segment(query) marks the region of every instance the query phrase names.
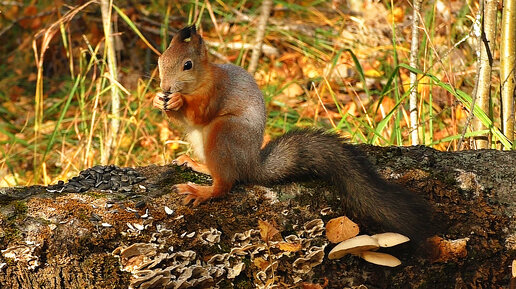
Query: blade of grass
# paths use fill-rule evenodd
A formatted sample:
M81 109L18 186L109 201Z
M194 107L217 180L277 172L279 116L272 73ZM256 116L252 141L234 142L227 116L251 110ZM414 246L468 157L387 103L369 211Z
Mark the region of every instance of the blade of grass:
M139 30L131 19L117 6L113 4L113 7L120 16L126 23L140 38L156 55L161 55L161 53L148 42L148 41Z
M443 82L438 78L431 74L425 73L420 70L416 69L405 64L401 64L398 66L429 77L440 87L444 89L453 95L467 107L471 107L472 97L466 93L458 89L456 89L449 84ZM511 149L512 145L513 145L494 124L488 116L479 106L475 105L473 110L473 114L478 118L501 143L505 149Z
M70 106L70 104L75 94L81 80L81 76L77 76L75 80L74 85L71 90L69 94L66 102L62 110L51 136L49 140L45 151L43 155L42 162L45 162L45 159L48 153L51 149L55 141L55 140L57 133L61 126L61 122L62 122L64 117Z

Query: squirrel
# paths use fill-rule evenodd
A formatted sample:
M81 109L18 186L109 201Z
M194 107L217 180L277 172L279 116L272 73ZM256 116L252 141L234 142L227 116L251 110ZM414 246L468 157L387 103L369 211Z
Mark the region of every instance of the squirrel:
M157 93L153 100L153 106L164 111L171 121L183 128L199 163L184 154L174 160L175 164L187 166L199 172L211 175L213 182L211 187L189 183L175 185L175 190L185 196L184 204L192 202L194 206L211 199L220 197L228 193L235 183L268 185L310 178L321 178L336 188L345 209L359 218L368 218L383 227L414 237L421 233L429 215L428 205L423 198L396 185L388 183L378 176L366 159L357 157L360 153L355 146L345 143L338 135L314 129L295 130L287 133L261 147L266 123L266 113L263 95L253 77L241 67L231 64L216 64L209 61L206 48L202 38L197 32L195 26L189 26L180 30L173 38L169 46L158 59L161 92Z

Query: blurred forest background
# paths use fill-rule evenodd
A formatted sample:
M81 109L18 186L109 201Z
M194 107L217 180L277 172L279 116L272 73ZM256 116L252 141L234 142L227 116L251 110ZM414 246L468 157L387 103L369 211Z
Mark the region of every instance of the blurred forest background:
M169 163L178 155L188 150L188 145L181 141L181 132L171 126L162 112L152 107L152 99L159 88L156 66L159 53L165 50L174 33L188 24L196 23L208 45L213 62L230 62L247 68L257 33L261 1L184 0L180 1L113 1L109 6L116 65L116 80L109 72L101 3L94 1L25 1L0 1L0 186L54 183L76 175L79 171L100 163L134 166ZM409 118L410 69L409 65L413 14L412 1L274 0L266 28L261 55L254 75L265 96L268 113L266 140L297 127L316 126L334 130L354 143L368 143L376 145L410 145L412 131ZM417 142L441 150L456 150L467 120L477 71L477 40L473 31L478 22L479 2L471 0L436 0L423 2L419 19L418 67L417 102ZM500 134L499 70L495 67L501 56L495 44L492 97L490 104L492 147L511 146ZM468 127L461 149L472 147L471 137L486 133ZM120 97L119 116L112 113L111 95L114 90ZM119 121L119 133L113 134L111 124L112 119ZM112 150L105 147L112 136Z

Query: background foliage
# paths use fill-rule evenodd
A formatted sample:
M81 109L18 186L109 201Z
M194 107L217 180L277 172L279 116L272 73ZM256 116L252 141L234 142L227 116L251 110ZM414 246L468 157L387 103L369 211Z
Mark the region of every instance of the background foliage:
M264 43L264 55L260 59L255 77L264 94L269 113L266 140L295 127L319 126L334 130L356 143L369 143L377 145L409 145L410 127L408 123L409 57L412 9L409 1L366 1L275 0ZM97 2L75 1L2 1L0 5L0 52L3 56L0 65L0 185L48 184L74 175L81 170L99 163L110 120L109 86L100 8ZM159 87L156 68L158 53L166 48L175 31L190 23L198 23L215 62L228 62L247 67L260 4L256 1L168 1L145 1L114 1L112 10L119 74L118 85L122 99L121 128L110 163L125 166L169 163L175 156L188 150L188 146L180 140L181 133L171 126L160 111L152 108L152 99ZM423 2L421 22L418 119L420 143L442 150L455 150L467 116L476 67L475 38L470 37L478 8L477 1L436 1ZM500 107L495 97L489 114L496 116L485 120L496 133ZM499 74L493 71L493 95L498 95ZM468 131L466 138L486 132ZM495 50L495 62L500 58Z

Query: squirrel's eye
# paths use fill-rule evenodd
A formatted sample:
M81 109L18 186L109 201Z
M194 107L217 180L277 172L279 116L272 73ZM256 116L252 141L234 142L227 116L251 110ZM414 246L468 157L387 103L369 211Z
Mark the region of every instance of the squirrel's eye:
M193 64L191 60L189 60L185 62L184 65L183 70L190 70L193 66Z

